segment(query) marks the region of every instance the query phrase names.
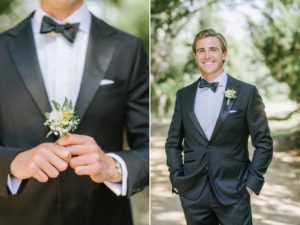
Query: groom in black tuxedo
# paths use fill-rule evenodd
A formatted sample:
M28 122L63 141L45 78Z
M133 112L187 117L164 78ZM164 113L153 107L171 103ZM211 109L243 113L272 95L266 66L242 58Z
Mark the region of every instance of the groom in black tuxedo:
M199 80L177 92L176 104L165 147L166 149L167 159L173 191L179 195L188 225L252 225L250 198L251 193L259 194L264 183L264 175L272 159L272 140L262 100L255 86L237 80L226 73L223 68L227 55L227 46L225 38L220 34L211 29L200 31L195 37L193 47L194 57L202 75ZM251 161L249 158L248 140L249 135L255 150Z
M141 190L148 184L149 176L148 135L149 125L148 110L149 106L148 85L148 61L140 39L113 28L90 13L82 0L41 0L37 10L15 27L0 35L0 224L7 225L94 225L98 224L113 225L131 225L132 221L130 205L128 197ZM58 139L52 136L46 140L46 136L49 130L44 125L45 120L44 113L51 111L51 99L60 102L66 97L75 103L75 109L81 120L75 134L70 134ZM125 132L130 150L125 151L123 142Z

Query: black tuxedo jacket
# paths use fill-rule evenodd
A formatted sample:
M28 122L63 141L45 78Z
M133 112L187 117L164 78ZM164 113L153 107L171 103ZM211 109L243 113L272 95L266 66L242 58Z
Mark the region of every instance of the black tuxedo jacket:
M10 168L10 164L16 154L36 146L44 142L48 130L43 124L45 120L44 113L51 111L49 100L46 93L36 52L30 20L31 16L12 29L0 35L0 225L19 225L23 224L38 225L85 225L100 224L109 225L132 224L131 212L129 201L126 197L117 197L103 184L97 184L91 181L88 176L78 176L70 168L55 179L51 179L46 183L40 183L33 178L22 182L20 193L16 196L11 196L7 188L7 178ZM144 188L148 183L149 172L148 139L149 122L148 109L148 61L143 48L142 42L137 38L120 31L110 26L93 16L83 78L77 103L75 108L80 117L81 121L76 133L92 136L105 152L114 152L124 159L128 169L128 197ZM109 79L115 81L113 85L99 86L101 79ZM130 151L123 151L124 130L125 130ZM52 136L48 141L56 141Z
M264 105L256 87L237 80L228 75L228 81L225 89L234 89L237 94L237 99L231 100L227 106L227 100L225 97L210 141L205 135L198 121L194 112L195 97L199 82L198 81L182 89L177 92L176 104L165 147L167 156L167 163L169 167L171 181L173 188L177 188L180 195L184 201L192 201L198 199L208 178L218 200L225 205L230 205L236 203L246 191L246 186L253 190L258 195L264 183L263 177L272 158L272 138L271 138L267 120L264 110ZM249 159L248 146L248 138L250 134L252 143L255 148L254 155L251 162Z

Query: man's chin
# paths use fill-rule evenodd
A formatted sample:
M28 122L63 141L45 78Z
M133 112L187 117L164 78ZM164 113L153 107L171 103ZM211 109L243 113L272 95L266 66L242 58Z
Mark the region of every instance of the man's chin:
M201 70L201 73L204 75L210 76L216 73L216 71L214 70Z

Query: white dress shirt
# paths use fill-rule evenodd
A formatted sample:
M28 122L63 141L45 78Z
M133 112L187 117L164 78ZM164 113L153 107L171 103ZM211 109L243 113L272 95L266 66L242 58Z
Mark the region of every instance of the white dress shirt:
M222 104L224 97L225 90L228 78L227 74L224 72L214 80L209 82L219 82L216 92L213 92L210 88L204 87L206 88L198 88L197 90L194 108L194 111L199 122L208 140L210 140L213 131L221 109Z
M60 103L63 103L65 97L72 100L74 106L75 105L78 97L83 74L91 24L91 15L84 3L78 10L62 21L59 21L44 12L39 5L31 21L34 38L38 59L49 100L55 100ZM76 37L74 43L70 43L62 34L52 32L47 34L40 34L40 29L43 17L45 15L51 18L59 24L72 23L80 23L78 32ZM115 183L105 182L106 185L117 195L125 196L127 192L127 184L128 172L124 160L117 155L109 152L109 155L119 162L122 168L122 183ZM8 186L12 194L16 194L19 188L21 181L8 175Z

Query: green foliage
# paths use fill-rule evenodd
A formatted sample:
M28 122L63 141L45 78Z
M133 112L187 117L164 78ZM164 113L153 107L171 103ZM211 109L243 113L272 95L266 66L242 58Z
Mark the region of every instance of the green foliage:
M61 107L61 106L57 101L53 100L52 101L53 105L56 111L59 111Z
M18 4L20 0L0 0L0 22L1 20L0 27L0 32L1 32L8 29L8 28L13 26L14 24L15 26L15 19L20 15L17 15L14 11L14 7Z
M263 20L259 23L255 23L250 20L249 22L252 36L255 46L258 48L262 55L264 60L270 71L272 76L278 80L278 81L287 83L291 89L290 98L300 103L300 65L299 61L300 49L300 0L290 1L285 1L273 0L268 3L266 10L262 12Z
M14 1L12 0L1 0L0 3L0 14L7 13L10 9L10 7Z
M222 27L221 22L219 24L212 22L213 12L219 8L218 1L206 0L202 1L184 0L173 0L167 1L151 0L151 69L152 77L151 108L153 113L159 116L163 116L167 113L172 112L174 104L176 91L180 88L190 83L199 77L199 73L195 63L192 51L192 43L195 35L199 30L210 27L214 24L214 27Z
M252 1L234 0L204 0L200 1L186 0L173 0L167 1L155 0L151 0L151 82L152 84L151 91L152 114L160 116L164 116L168 113L173 111L176 90L196 80L199 76L198 68L196 67L194 57L191 48L195 34L201 30L207 28L212 28L221 33L226 37L228 44L228 58L225 64L225 70L230 74L244 81L252 83L258 86L261 95L271 100L286 100L289 92L289 88L286 84L287 80L283 80L282 84L278 84L275 76L269 76L273 69L284 63L285 69L294 70L298 67L298 63L290 63L297 60L296 55L292 55L279 59L275 57L274 64L268 65L261 51L269 52L269 48L273 48L274 43L269 44L267 48L257 48L257 45L253 43L247 22L247 15L256 22L260 15L266 15L271 13L278 14L270 5L272 1L264 1L256 0ZM265 21L263 24L259 24L261 33L258 33L258 37L263 36L265 30L271 29ZM295 7L295 1L289 1L287 0L283 2L291 7ZM269 34L272 41L277 41L279 36L272 36L273 29ZM279 47L278 51L283 51L288 54L289 48L285 49ZM299 83L299 78L291 78L294 84ZM281 25L281 29L290 26L289 22ZM294 40L294 35L291 39L283 32L283 37ZM245 11L254 11L258 14L249 14ZM292 53L300 55L296 50ZM293 96L300 95L294 92ZM292 89L295 87L288 83ZM277 57L278 52L273 53ZM300 19L294 22L299 23ZM241 32L241 36L237 35Z
M108 3L112 3L116 5L116 6L120 5L121 1L122 0L104 0Z
M149 14L149 4L148 0L113 0L114 6L113 6L116 10L117 18L114 25L125 31L142 38L147 53L149 53L149 19L150 21ZM109 1L106 2L109 4Z

